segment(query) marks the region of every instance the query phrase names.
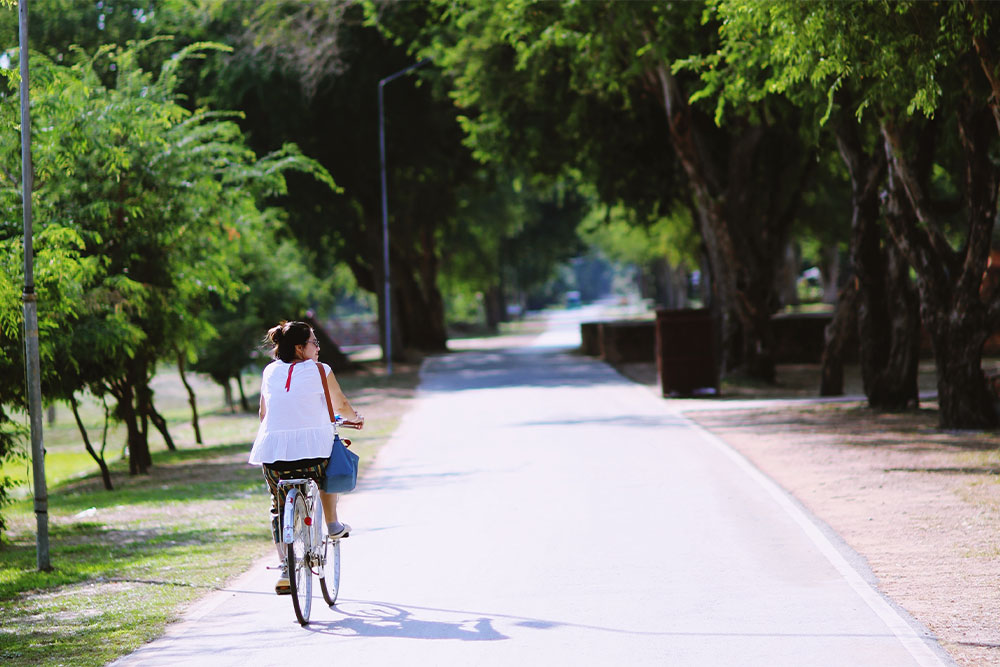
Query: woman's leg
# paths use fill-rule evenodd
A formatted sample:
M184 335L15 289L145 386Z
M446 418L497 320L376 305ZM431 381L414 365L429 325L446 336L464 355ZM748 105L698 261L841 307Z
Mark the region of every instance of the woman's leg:
M278 555L283 564L285 560L285 552L281 537L281 527L280 525L284 499L284 489L278 487L277 483L281 475L265 466L261 466L271 494L271 523L272 535Z
M338 522L337 507L338 494L320 491L321 502L322 502L325 520L328 524Z

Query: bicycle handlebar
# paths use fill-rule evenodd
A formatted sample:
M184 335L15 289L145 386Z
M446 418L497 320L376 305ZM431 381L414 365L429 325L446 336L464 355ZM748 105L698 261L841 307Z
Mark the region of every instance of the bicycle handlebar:
M346 420L340 415L335 415L335 425L358 430L360 430L364 427L364 417L361 415L357 415L359 419L358 421L352 421Z

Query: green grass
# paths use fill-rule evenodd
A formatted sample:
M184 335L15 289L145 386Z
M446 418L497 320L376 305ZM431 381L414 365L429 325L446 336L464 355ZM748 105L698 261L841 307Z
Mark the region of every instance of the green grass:
M124 459L111 465L116 490L104 491L96 472L80 478L71 464L52 466L55 451L65 450L66 462L83 447L79 442L56 442L45 458L49 474L55 466L64 480L49 482L49 529L52 572L39 572L36 567L35 520L30 499L20 499L4 511L9 526L0 550L0 664L13 667L24 665L104 665L158 636L188 603L219 587L248 568L252 562L272 549L268 521L269 497L259 469L245 464L257 422L256 413L229 414L219 397L207 399L202 428L209 445L195 446L192 433L185 433L186 394L180 406L169 407L173 390L168 379L157 391L180 449L172 453L155 444L150 476L129 476ZM338 377L348 396L367 419L365 432L349 434L362 458L362 473L395 429L413 397L417 366L402 366L389 378L373 363L357 373ZM90 406L90 418L100 417L99 406ZM84 453L86 469L96 468Z
M242 380L252 412L232 411L226 403L223 388L206 377L190 373L187 379L196 392L200 427L205 445L252 439L256 428L256 405L259 389L259 373L247 373ZM80 433L69 407L64 404L58 404L48 409L43 427L46 479L49 484L55 484L97 470L97 465L85 450ZM156 376L151 384L154 390L154 401L158 411L165 417L172 438L178 446L196 446L187 394L174 368L168 368ZM80 395L80 414L93 446L99 450L104 426L104 407L90 395ZM22 485L13 494L23 496L31 493L26 482L32 478L30 456L26 450L24 459L0 465L0 476L7 475ZM124 426L112 422L109 426L105 456L108 463L121 459L126 435ZM149 440L152 451L166 450L166 445L158 431L150 425ZM233 394L239 409L239 394L234 385ZM25 428L27 424L26 417L22 416Z

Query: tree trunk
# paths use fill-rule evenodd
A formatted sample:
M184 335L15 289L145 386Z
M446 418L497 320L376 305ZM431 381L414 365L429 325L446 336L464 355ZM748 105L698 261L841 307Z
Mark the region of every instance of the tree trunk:
M165 418L156 410L151 400L150 400L146 407L150 419L154 425L163 437L167 447L171 451L176 451L176 447L169 433Z
M919 407L918 378L920 334L919 298L909 276L910 266L896 245L890 242L885 244L883 284L879 285L877 291L882 300L877 306L867 303L869 310L879 309L878 313L868 313L868 337L861 339L869 342L868 363L863 366L863 378L870 406L886 410L902 410ZM902 194L895 189L890 181L889 194L886 215L890 225L897 224L894 219L900 216L913 216ZM879 330L871 330L872 321L878 322Z
M780 270L776 272L776 289L782 306L798 306L800 302L798 291L799 266L801 261L800 253L794 243L788 242L786 246Z
M340 348L339 344L328 334L324 326L312 316L307 314L302 318L313 330L320 345L319 360L331 366L334 372L346 371L354 367L354 363L349 358Z
M504 302L504 296L501 288L497 285L492 285L484 292L484 314L487 328L492 332L498 331L499 323L506 320L506 308Z
M221 385L224 392L224 401L226 405L231 413L236 413L236 408L233 395L230 379L228 377Z
M917 376L919 344L919 317L915 298L908 274L908 268L891 242L884 238L879 226L880 192L886 173L886 161L881 153L869 154L863 149L856 125L853 118L842 121L836 128L839 152L848 169L852 191L852 209L850 254L857 287L857 327L860 344L860 362L863 388L870 407L882 410L900 410L917 404ZM893 214L905 215L907 209L892 203Z
M918 165L907 155L903 140L903 130L888 119L883 120L881 127L890 164L890 180L898 179L915 216L888 217L893 238L912 264L918 276L921 316L932 341L936 363L940 427L954 429L992 429L1000 425L1000 420L990 398L981 365L983 344L1000 317L1000 304L984 305L979 293L986 267L997 208L997 170L990 157L993 118L989 110L978 104L971 104L957 114L959 134L965 160L965 185L963 193L968 221L968 232L960 251L955 251L936 223Z
M821 375L820 396L839 396L844 394L844 353L848 345L856 340L858 299L859 293L857 280L852 278L840 293L833 319L827 326L824 333L825 343L821 361Z
M244 412L251 412L251 408L247 399L242 381L241 375L237 374L235 377L240 396L240 400L241 406Z
M794 135L783 132L783 124L755 125L734 121L718 144L710 153L707 135L667 63L662 63L654 73L666 114L672 145L688 178L696 215L712 271L713 297L722 315L724 368L740 370L751 377L773 383L775 376L775 344L770 319L781 303L775 289L775 273L781 266L792 220L813 161Z
M196 398L195 392L187 380L185 370L185 361L183 352L178 351L177 355L178 361L178 370L183 385L188 395L188 401L191 408L192 416L191 421L195 436L195 440L197 444L202 445L203 443L199 422Z
M822 283L823 297L823 302L829 304L838 304L839 294L838 286L840 282L840 253L839 249L835 243L830 243L822 248L821 253L821 263L820 270Z
M98 465L101 473L103 483L106 490L113 490L113 485L109 470L103 455L103 446L100 456L94 449L91 444L87 430L83 423L78 410L78 405L75 397L71 397L69 401L72 412L84 443L85 449Z
M142 429L143 437L148 439L148 422L152 422L154 426L162 435L168 450L175 451L176 447L167 429L166 423L162 416L156 411L153 402L153 392L149 385L150 379L148 373L144 373L135 387L136 403L136 410L142 419Z
M134 403L134 392L133 387L128 378L132 371L130 367L126 377L111 384L109 388L117 403L115 411L118 419L125 424L127 433L127 445L129 457L129 467L130 475L147 474L152 463L147 441L139 427L138 418Z
M398 316L398 325L404 348L427 352L446 351L447 335L444 324L444 314L443 299L436 283L436 273L433 281L426 275L418 278L410 271L406 271L401 268L394 273L393 284L393 314ZM399 355L403 354L404 350L398 350ZM395 270L398 263L394 263Z
M648 264L642 273L647 276L652 288L650 293L643 294L644 297L653 298L654 302L666 309L681 309L687 307L687 290L686 271L681 268L675 268L664 258L657 258Z

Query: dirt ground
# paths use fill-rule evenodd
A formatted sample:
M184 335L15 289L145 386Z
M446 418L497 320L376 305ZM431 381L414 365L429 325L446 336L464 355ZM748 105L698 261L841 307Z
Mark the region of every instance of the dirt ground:
M926 626L960 665L1000 665L1000 433L944 432L937 428L936 403L923 399L920 410L899 414L875 413L858 400L829 403L764 403L752 408L723 399L694 406L685 414L732 446L799 500L869 562L881 590ZM776 399L816 394L818 367L779 368L779 388L730 387L728 393L742 399L759 396ZM655 368L632 365L618 370L656 391ZM933 386L933 369L922 368L921 391ZM856 377L848 380L848 393L861 385Z

